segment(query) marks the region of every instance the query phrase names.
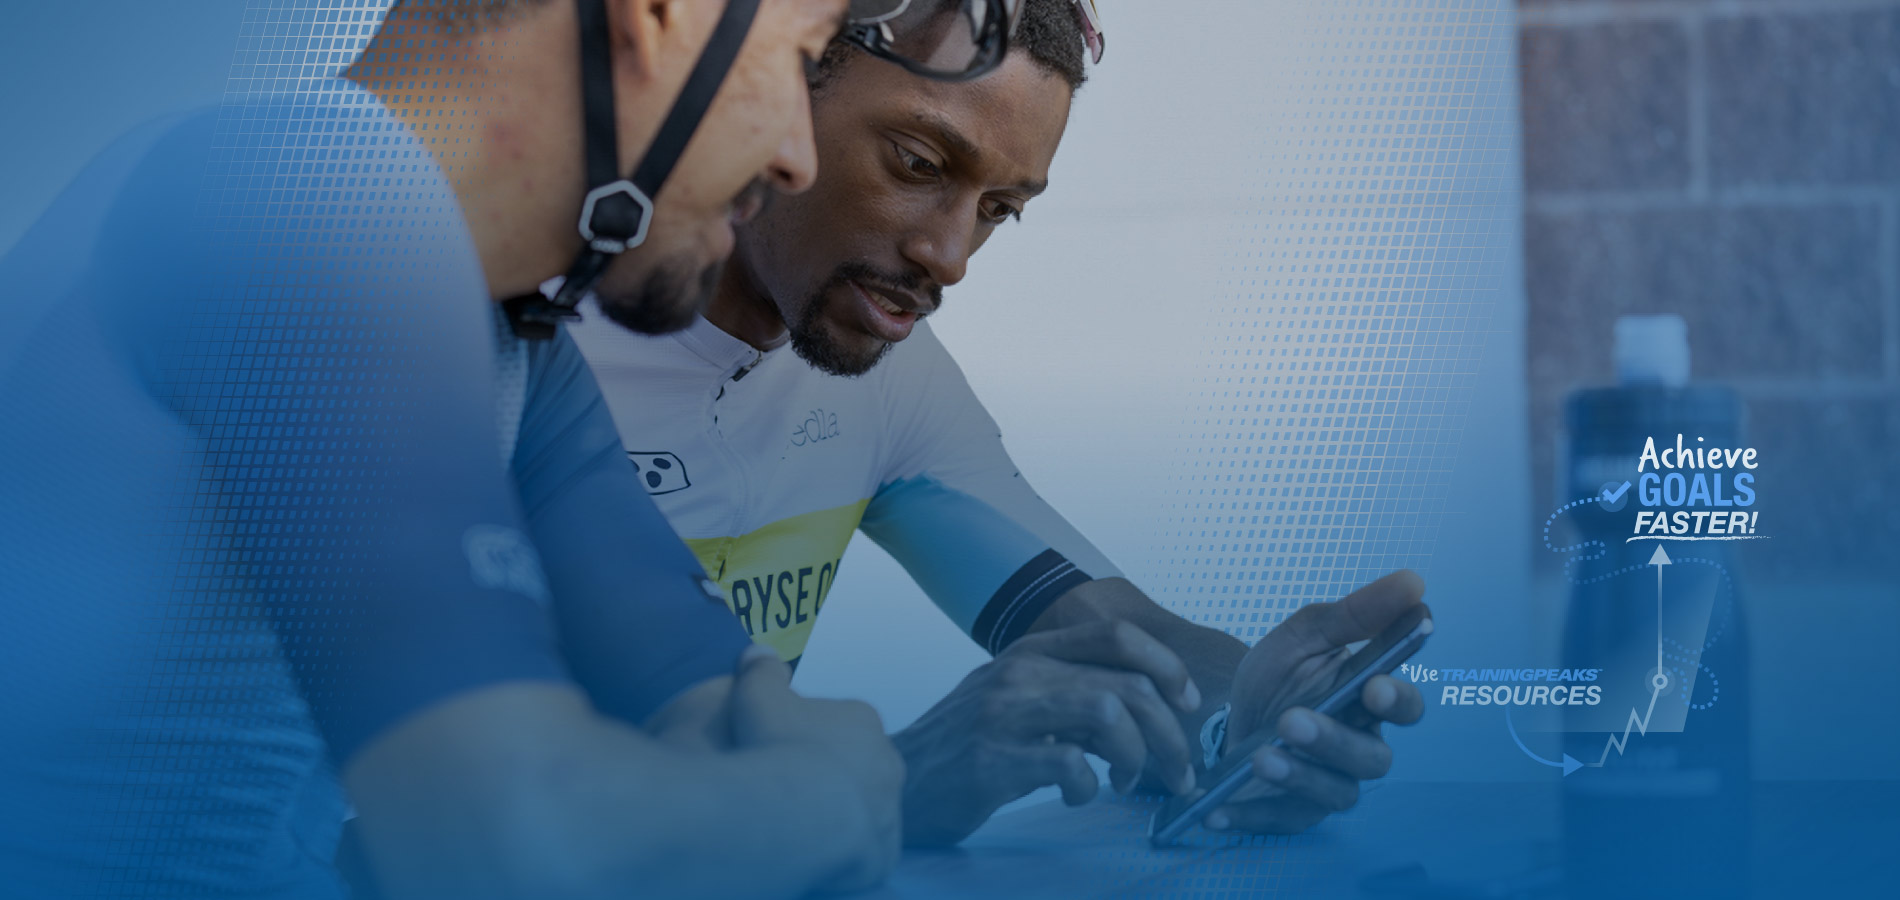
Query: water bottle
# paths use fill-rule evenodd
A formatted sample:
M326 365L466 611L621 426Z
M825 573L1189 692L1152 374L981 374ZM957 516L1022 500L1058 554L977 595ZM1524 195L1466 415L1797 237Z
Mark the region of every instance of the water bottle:
M1565 752L1583 766L1563 778L1563 857L1568 895L1578 899L1603 897L1741 897L1748 892L1749 791L1747 635L1733 548L1748 542L1630 540L1645 504L1637 464L1649 440L1659 449L1746 446L1740 397L1726 387L1690 383L1686 326L1678 316L1628 317L1616 322L1616 386L1575 391L1566 401L1567 436L1561 502L1592 498L1558 517L1571 525L1566 572L1573 582L1563 635L1564 666L1600 669L1601 704L1564 708ZM1688 479L1720 475L1733 503L1734 470L1687 467L1674 469Z

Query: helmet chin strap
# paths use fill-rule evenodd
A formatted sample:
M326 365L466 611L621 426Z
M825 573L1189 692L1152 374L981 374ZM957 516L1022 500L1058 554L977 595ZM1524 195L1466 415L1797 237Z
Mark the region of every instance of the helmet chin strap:
M568 269L562 286L552 299L535 292L506 300L503 305L517 336L528 339L552 338L560 321L580 318L576 307L615 257L646 242L657 197L733 65L759 8L760 0L729 0L713 33L647 151L630 176L620 177L609 26L605 0L579 0L584 143L589 188L580 211L578 229L585 246Z

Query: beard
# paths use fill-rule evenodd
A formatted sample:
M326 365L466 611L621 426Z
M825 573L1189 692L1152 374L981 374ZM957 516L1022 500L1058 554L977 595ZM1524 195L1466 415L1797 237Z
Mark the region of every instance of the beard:
M651 335L671 333L688 327L712 300L726 262L724 257L702 266L683 255L662 260L634 290L618 290L611 283L611 267L595 291L597 304L609 319L635 332ZM727 204L738 223L748 221L768 207L775 193L763 178L755 178Z
M619 291L603 282L595 291L599 308L612 321L635 332L651 335L659 335L681 330L690 325L712 297L717 285L722 266L716 263L695 269L693 264L674 259L663 262L643 279L636 289Z
M827 317L837 289L846 288L851 281L912 291L927 290L933 302L933 309L941 307L941 288L935 285L925 286L924 280L915 276L895 275L860 262L847 262L837 267L829 278L808 295L796 319L787 324L790 342L795 353L810 365L828 374L843 377L859 377L871 371L891 349L892 343L866 335L872 346L859 347L840 339Z

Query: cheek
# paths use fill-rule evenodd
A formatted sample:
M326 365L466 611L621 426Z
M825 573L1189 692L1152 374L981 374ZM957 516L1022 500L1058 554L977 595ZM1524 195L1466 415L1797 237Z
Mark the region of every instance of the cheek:
M764 170L786 136L798 130L796 116L806 114L795 93L787 93L787 82L802 84L802 79L786 78L785 66L742 57L741 64L729 73L711 110L694 134L688 156L702 155L727 178L743 177L747 181Z
M894 261L890 258L911 227L932 221L938 213L929 192L896 183L880 166L846 158L823 170L812 192L795 199L805 212L804 228L810 233L803 239L828 249L842 261L848 258L889 265ZM824 157L823 162L834 163L833 157Z
M888 169L885 155L894 153L886 138L855 122L837 122L828 117L832 110L821 105L816 134L820 173L812 189L796 199L804 205L822 209L836 230L858 234L887 232L919 211L915 190L907 190Z
M759 81L766 73L755 68L751 80L734 93L727 118L731 127L721 133L726 136L707 147L707 152L725 161L726 165L745 168L763 168L768 150L775 136L786 134L785 118L779 111L779 98L766 90L770 86Z
M772 300L789 321L806 294L812 290L819 279L817 262L797 240L802 231L794 220L788 221L788 213L794 212L784 208L792 198L777 196L768 211L738 232L738 262L743 268L743 275Z
M648 273L666 269L676 275L694 275L709 266L716 266L730 255L733 248L733 235L720 219L696 216L681 216L665 222L656 219L651 240L616 263L619 268L630 273Z
M743 114L746 121L754 126L749 139L759 143L769 143L774 146L796 132L809 132L808 114L799 99L803 78L790 78L781 66L776 70L761 66L754 69L755 76L747 92L747 108ZM807 121L802 123L798 120L807 116Z
M912 186L878 183L874 189L866 191L856 199L857 215L868 224L867 233L875 233L883 243L894 245L900 241L905 232L916 226L928 226L942 215L939 197L927 190Z
M808 191L799 195L775 194L764 213L748 228L758 252L757 258L765 260L773 271L763 273L768 279L775 274L790 274L810 271L825 275L840 260L835 258L858 230L859 219L841 201L848 198L849 192L838 191L830 170L821 170L817 183Z

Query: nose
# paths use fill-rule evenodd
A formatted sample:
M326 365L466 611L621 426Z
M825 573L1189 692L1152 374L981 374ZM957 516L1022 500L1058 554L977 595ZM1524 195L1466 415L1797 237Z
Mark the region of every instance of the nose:
M968 223L975 220L974 204L970 210L934 210L917 220L902 241L900 249L906 259L923 269L928 277L939 286L950 286L960 282L966 273L968 260L973 251L971 230Z
M782 139L765 172L766 180L782 193L797 194L806 191L815 183L818 167L817 155L808 93L801 87L798 91L790 129Z

